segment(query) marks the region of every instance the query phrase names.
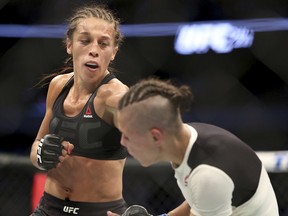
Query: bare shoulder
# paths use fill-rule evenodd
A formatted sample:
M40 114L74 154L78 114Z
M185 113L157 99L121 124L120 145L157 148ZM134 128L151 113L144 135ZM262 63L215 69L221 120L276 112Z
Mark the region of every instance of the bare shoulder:
M123 83L119 80L115 78L108 82L108 83L101 86L98 91L97 96L102 97L106 97L104 98L111 96L121 95L125 94L128 90L128 86Z
M97 102L105 106L105 110L110 110L108 111L112 112L112 110L117 109L119 100L121 99L124 94L128 91L128 87L119 80L117 79L113 79L106 84L105 84L100 87L97 93Z
M51 81L49 85L48 94L48 95L52 100L57 97L65 85L71 77L72 77L73 73L66 73L68 74L63 74L55 76Z
M61 90L64 86L72 76L74 74L72 73L68 73L66 74L61 74L56 76L51 80L50 85L51 86L55 88L61 88Z

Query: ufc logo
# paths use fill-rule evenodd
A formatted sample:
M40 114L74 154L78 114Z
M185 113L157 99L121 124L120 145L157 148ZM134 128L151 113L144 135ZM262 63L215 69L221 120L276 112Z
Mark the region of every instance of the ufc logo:
M67 206L64 206L63 211L63 212L75 214L77 215L78 213L79 208L71 207Z

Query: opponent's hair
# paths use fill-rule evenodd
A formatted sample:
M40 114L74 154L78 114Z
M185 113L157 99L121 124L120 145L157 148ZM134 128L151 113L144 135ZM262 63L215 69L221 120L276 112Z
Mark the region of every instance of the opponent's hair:
M155 96L161 96L168 99L172 107L175 112L179 109L180 112L188 111L191 107L193 100L193 95L189 86L187 85L182 85L178 87L172 84L170 80L163 81L156 78L150 78L143 80L130 87L129 91L120 99L118 106L119 110L120 110L128 106Z
M88 4L74 10L74 12L71 17L67 21L67 27L66 36L64 42L66 45L66 40L67 38L71 40L73 39L73 35L81 19L90 18L96 18L104 20L114 25L115 36L114 40L115 46L119 46L122 44L124 37L120 30L120 19L116 17L116 16L112 10L108 9L107 5L102 4L98 4L92 3L93 4ZM44 76L36 85L37 86L46 87L44 86L48 85L52 78L58 75L68 73L73 71L73 60L71 54L65 61L60 71L50 74ZM109 72L113 72L114 69L109 67Z

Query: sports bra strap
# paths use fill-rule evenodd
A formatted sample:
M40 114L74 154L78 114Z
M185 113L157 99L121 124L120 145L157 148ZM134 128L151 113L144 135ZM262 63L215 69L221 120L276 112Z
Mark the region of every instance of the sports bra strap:
M106 75L97 88L98 89L102 84L106 84L107 83L114 78L115 78L115 75L110 73Z

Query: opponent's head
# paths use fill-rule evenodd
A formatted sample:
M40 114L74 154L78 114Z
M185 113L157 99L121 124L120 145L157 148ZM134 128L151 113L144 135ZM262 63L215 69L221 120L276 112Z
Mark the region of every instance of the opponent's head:
M182 123L181 112L189 109L192 101L192 94L188 86L181 86L178 88L169 82L151 78L146 80L143 80L131 87L127 93L122 98L119 103L118 122L122 135L121 141L122 145L126 146L130 154L138 160L142 165L147 166L161 159L159 155L163 146L169 137L170 136L176 135Z

